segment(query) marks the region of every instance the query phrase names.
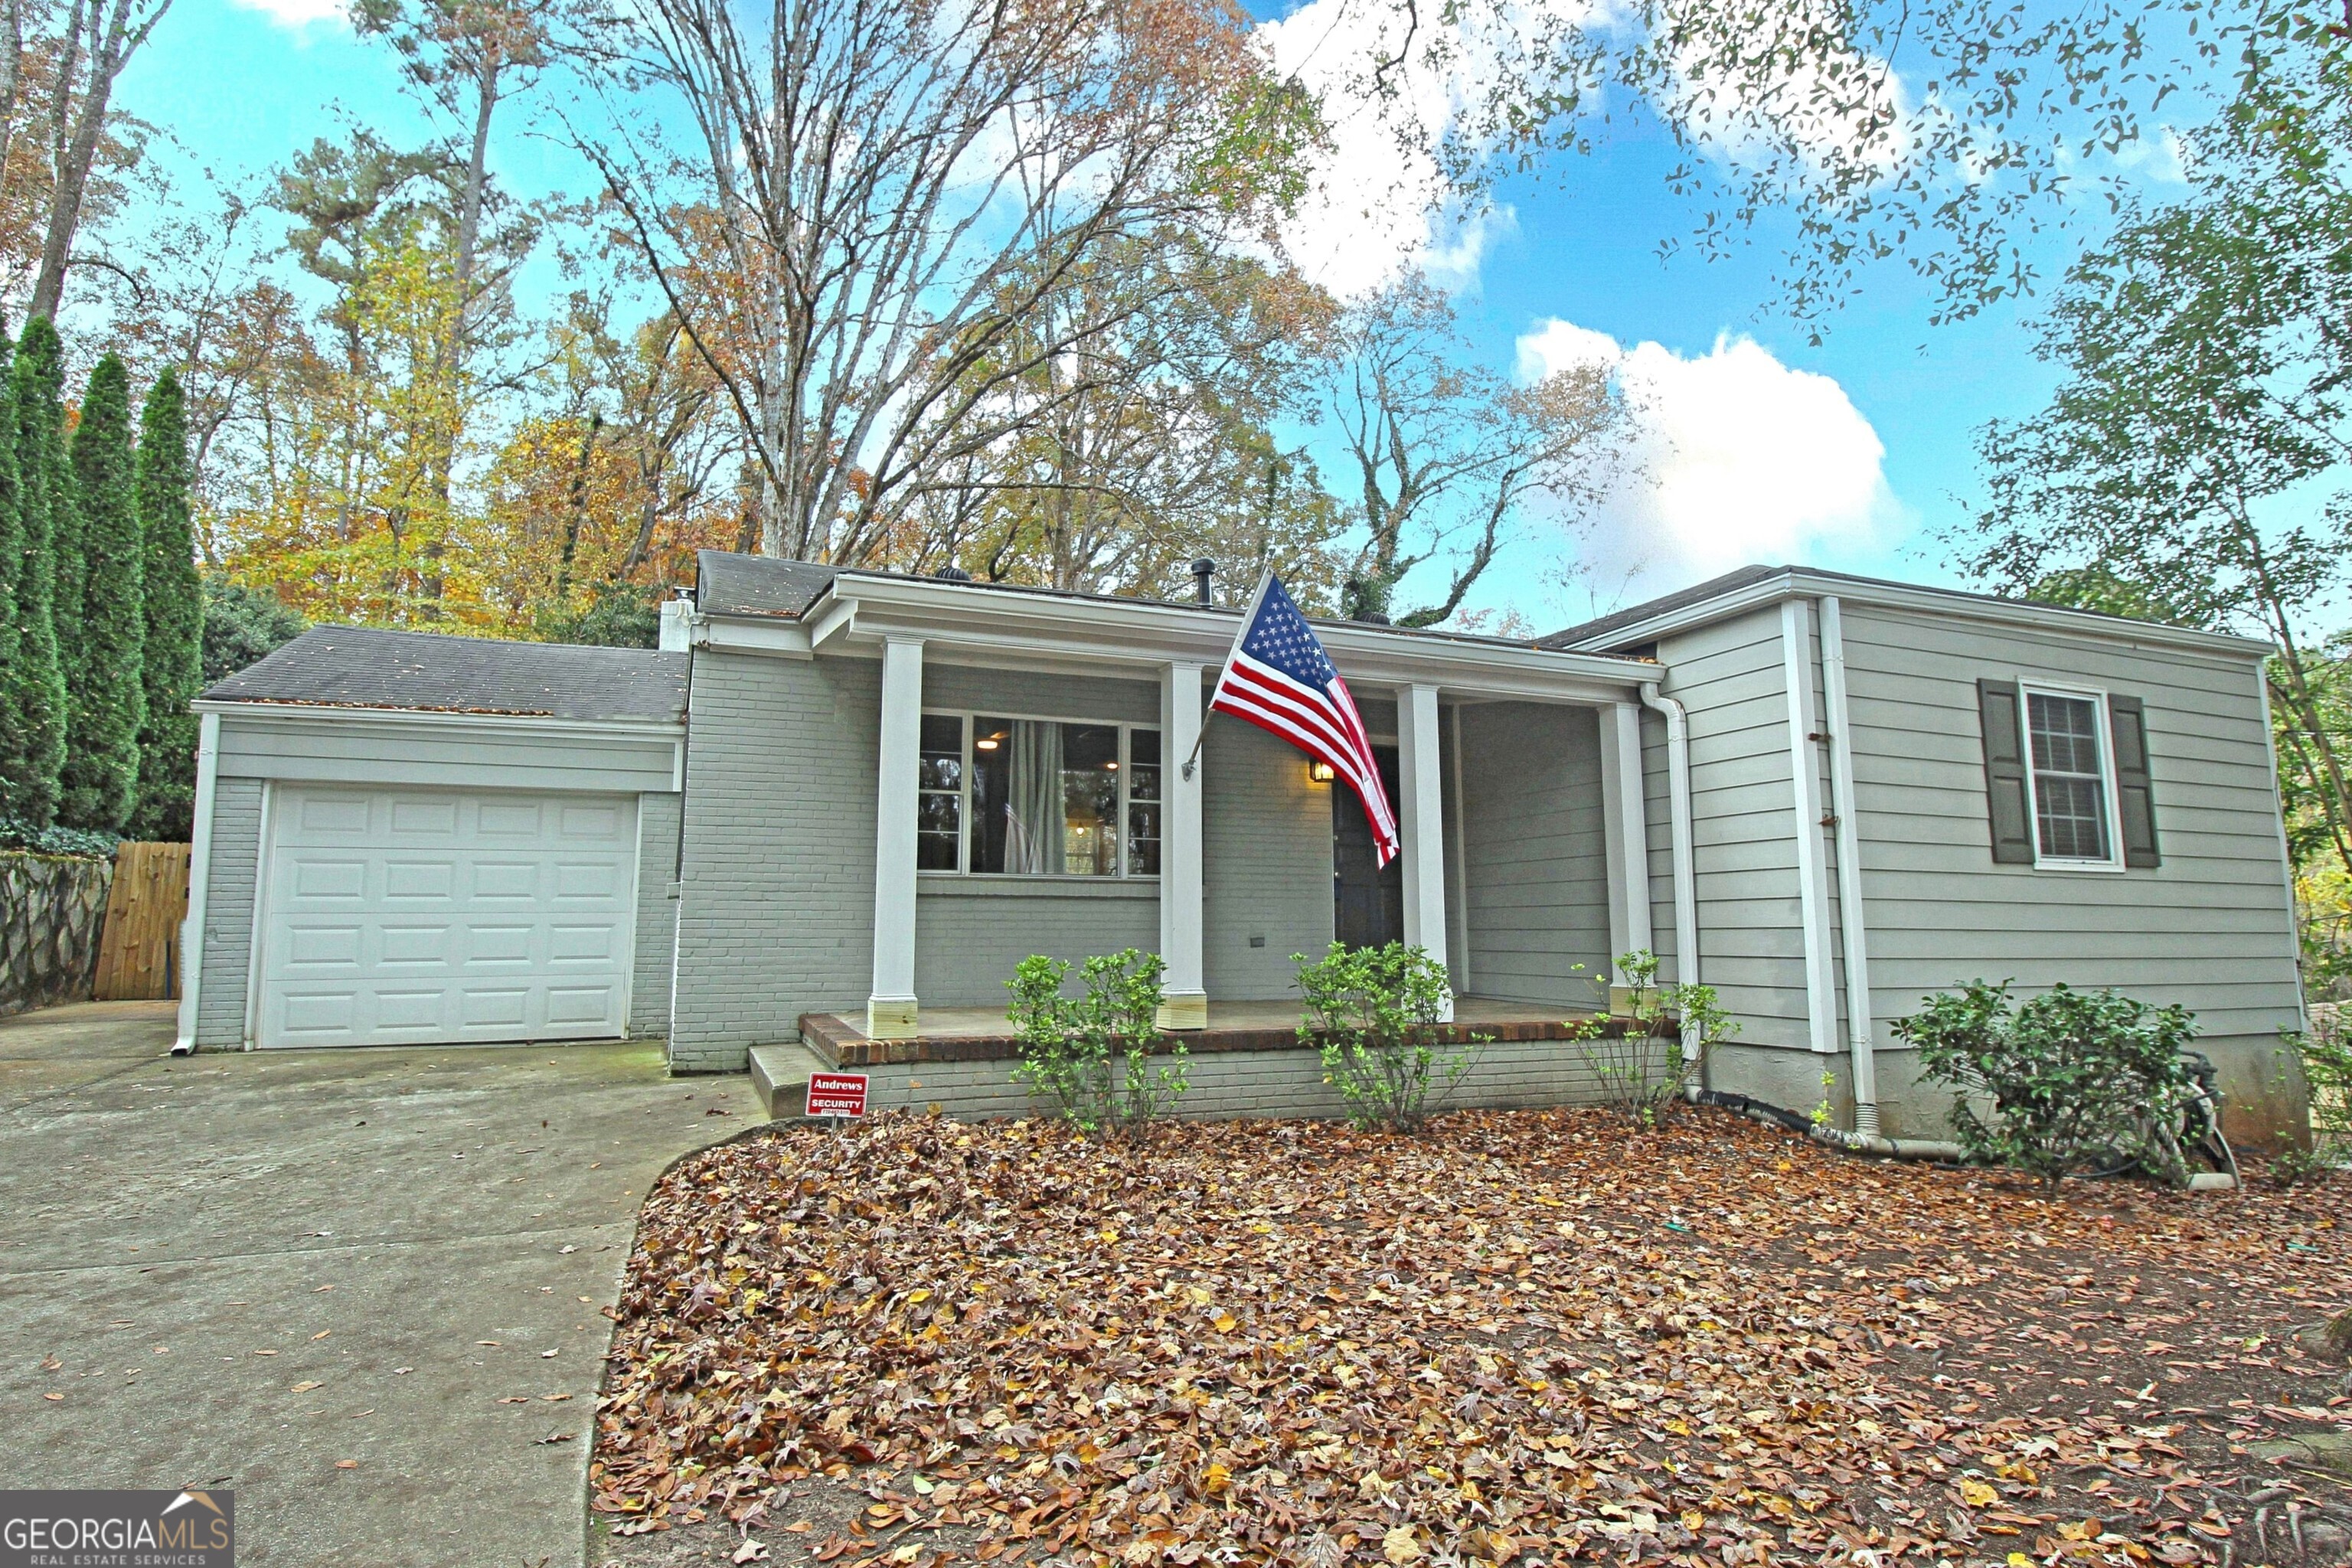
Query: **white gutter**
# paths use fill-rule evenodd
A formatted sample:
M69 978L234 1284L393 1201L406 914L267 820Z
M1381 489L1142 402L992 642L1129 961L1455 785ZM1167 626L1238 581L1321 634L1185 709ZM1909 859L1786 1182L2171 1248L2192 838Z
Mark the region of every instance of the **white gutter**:
M1667 731L1670 822L1676 949L1675 980L1678 985L1700 984L1700 955L1697 921L1694 840L1689 783L1689 753L1686 713L1679 700L1663 695L1658 682L1643 682L1639 689L1643 703L1664 715ZM1685 1061L1696 1058L1700 1045L1685 1025L1682 1046Z
M1827 814L1822 797L1818 730L1813 705L1811 603L1801 598L1781 603L1782 644L1795 835L1794 839L1806 981L1809 1046L1817 1054L1828 1055L1836 1049L1836 1000L1834 966L1829 931L1828 882L1822 830Z
M2300 954L2300 916L2293 860L2282 811L2275 817L2282 876L2287 938L2286 951L2294 961L2290 965L2296 977L2297 1003L2297 1033L2310 1030L2308 998L2305 992ZM2257 665L2254 673L2254 684L2261 709L2271 799L2279 798L2276 734L2271 712L2271 693L2265 667Z
M194 1053L209 879L219 743L220 715L216 710L201 713L193 815L188 904L180 932L181 994L173 1055L183 1056Z
M2103 643L2157 647L2234 659L2266 656L2272 649L2267 642L2228 633L2215 633L1964 592L1790 568L1688 605L1643 617L1560 647L1585 652L1637 646L1790 599L1838 595L1848 603L2088 637Z
M1843 647L1841 604L1835 595L1820 599L1820 629L1833 816L1849 1043L1853 1059L1853 1132L1860 1137L1876 1137L1880 1131L1872 1032L1873 1011L1850 726L1845 659Z

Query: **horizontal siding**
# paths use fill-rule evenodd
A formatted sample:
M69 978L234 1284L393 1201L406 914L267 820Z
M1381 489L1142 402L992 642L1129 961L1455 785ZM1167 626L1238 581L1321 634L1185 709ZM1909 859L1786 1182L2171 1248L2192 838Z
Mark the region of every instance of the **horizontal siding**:
M214 796L194 1041L201 1048L235 1048L244 1044L265 786L258 779L219 779Z
M676 736L580 734L443 721L404 722L373 716L336 719L323 715L222 714L218 774L232 777L310 782L625 793L669 792L675 786Z
M1661 643L1662 689L1683 703L1688 715L1695 869L1697 877L1700 974L1739 1026L1738 1038L1749 1046L1805 1047L1807 1041L1804 953L1793 829L1793 799L1779 610L1773 606L1675 637ZM1671 883L1664 927L1671 931Z
M683 796L677 793L646 794L638 797L638 863L628 1033L635 1038L665 1038L669 1031L677 905L675 891Z
M1857 802L1879 1039L1925 995L1973 978L2121 989L2155 1003L2179 1003L2198 1014L2200 1030L2217 1037L2260 1036L2297 1020L2296 975L2262 710L2252 662L2103 638L1955 622L1916 613L1855 606L1844 613ZM1979 678L2030 679L2100 688L2144 700L2162 866L2117 873L2065 872L1994 864L1990 857L1977 691Z
M1160 718L1160 684L1152 680L1118 679L950 664L926 659L923 704L928 708L1009 716L1035 716L1157 725Z

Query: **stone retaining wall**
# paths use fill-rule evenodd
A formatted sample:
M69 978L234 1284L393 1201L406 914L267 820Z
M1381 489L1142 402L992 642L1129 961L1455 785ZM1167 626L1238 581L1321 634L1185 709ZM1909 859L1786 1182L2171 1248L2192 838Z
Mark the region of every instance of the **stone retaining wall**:
M0 1016L90 997L113 869L110 862L0 851Z

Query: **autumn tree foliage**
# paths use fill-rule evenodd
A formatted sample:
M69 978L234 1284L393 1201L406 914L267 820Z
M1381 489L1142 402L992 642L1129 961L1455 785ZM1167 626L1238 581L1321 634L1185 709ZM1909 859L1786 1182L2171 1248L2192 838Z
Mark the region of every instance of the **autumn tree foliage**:
M1603 364L1573 365L1522 385L1478 367L1461 344L1451 301L1415 274L1354 306L1341 321L1326 409L1353 463L1351 518L1362 530L1342 588L1345 612L1423 627L1454 616L1506 541L1540 516L1559 526L1567 543L1616 468L1626 427L1624 399ZM1394 603L1399 586L1415 566L1448 555L1449 582L1435 601L1406 608Z
M617 20L625 65L606 77L613 131L574 136L604 177L623 225L688 338L721 385L755 473L760 548L768 554L850 563L884 563L905 547L909 498L957 484L960 468L987 448L1026 437L1060 402L1017 395L1016 384L1135 315L1133 298L1084 285L1116 247L1162 229L1226 234L1249 228L1280 191L1261 152L1295 133L1303 106L1266 72L1237 13L1211 0L1026 0L1011 5L950 0L874 7L851 0L801 0L769 10L754 33L723 0L661 0ZM646 82L667 89L696 139L677 147L632 134L617 102Z

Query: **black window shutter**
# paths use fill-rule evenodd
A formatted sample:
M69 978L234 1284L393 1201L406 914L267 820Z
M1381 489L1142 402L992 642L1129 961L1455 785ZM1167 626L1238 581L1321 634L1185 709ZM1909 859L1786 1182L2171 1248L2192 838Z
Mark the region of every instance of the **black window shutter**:
M1979 679L1979 688L1993 860L1997 863L2033 864L2036 858L2028 798L2021 736L2019 687L2012 681Z
M2119 800L2117 812L2126 867L2138 868L2154 868L2160 864L2142 700L2136 697L2110 696L2108 700Z

